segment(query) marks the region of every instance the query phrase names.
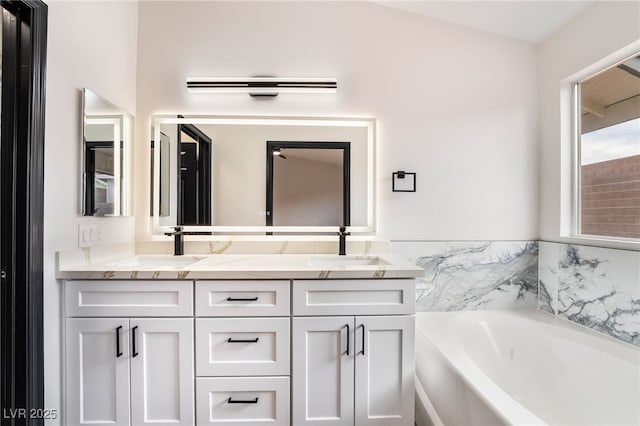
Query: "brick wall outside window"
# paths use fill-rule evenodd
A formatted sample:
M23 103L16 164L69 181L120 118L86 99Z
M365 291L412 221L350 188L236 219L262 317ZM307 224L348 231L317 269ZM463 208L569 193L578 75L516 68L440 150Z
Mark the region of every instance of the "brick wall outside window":
M581 166L581 200L582 204L581 215L581 234L634 238L640 238L640 155L628 157Z

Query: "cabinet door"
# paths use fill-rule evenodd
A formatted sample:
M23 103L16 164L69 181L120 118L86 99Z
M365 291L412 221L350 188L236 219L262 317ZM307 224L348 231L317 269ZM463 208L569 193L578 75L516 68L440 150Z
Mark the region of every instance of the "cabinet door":
M66 385L67 389L66 408L66 423L70 425L99 425L122 426L129 425L130 412L129 399L129 320L120 318L110 318L108 319L67 319L66 326Z
M414 316L375 316L373 317L356 317L355 380L355 424L359 426L375 425L380 426L414 426L414 355L415 321Z
M354 317L312 317L310 318L294 318L292 330L292 382L293 424L297 426L310 425L354 425L354 401Z
M137 426L149 424L158 425L166 424L190 426L194 425L193 324L193 319L168 318L164 319L143 319L133 318L130 322L131 332L131 411L132 424Z

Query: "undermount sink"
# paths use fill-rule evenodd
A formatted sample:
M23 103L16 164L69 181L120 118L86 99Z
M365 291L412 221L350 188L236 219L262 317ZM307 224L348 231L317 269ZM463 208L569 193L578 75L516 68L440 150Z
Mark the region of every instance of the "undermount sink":
M342 256L337 255L333 256L316 256L310 257L308 262L309 266L354 266L377 265L389 265L390 263L384 259L378 256Z
M187 256L136 256L108 263L106 266L121 267L184 267L195 263L203 259L203 257Z

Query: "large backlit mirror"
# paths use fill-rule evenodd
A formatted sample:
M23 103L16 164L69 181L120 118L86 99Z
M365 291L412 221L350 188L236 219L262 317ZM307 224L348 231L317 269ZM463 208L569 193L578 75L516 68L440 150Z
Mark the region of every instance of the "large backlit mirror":
M81 211L84 216L126 216L130 214L131 204L131 148L133 116L93 92L85 88L82 92L83 117L81 154L82 164L82 181Z
M349 226L352 233L372 234L375 230L375 120L358 118L330 118L203 116L153 116L151 136L151 210L153 233L161 233L176 225L219 234L262 234L331 232L338 226Z

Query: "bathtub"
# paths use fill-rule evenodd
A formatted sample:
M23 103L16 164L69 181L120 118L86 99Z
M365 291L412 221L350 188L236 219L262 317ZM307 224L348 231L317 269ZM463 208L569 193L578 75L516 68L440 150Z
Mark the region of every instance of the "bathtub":
M416 313L416 422L418 426L443 425L581 425L640 425L640 349L573 323L539 311L475 311L448 313Z

